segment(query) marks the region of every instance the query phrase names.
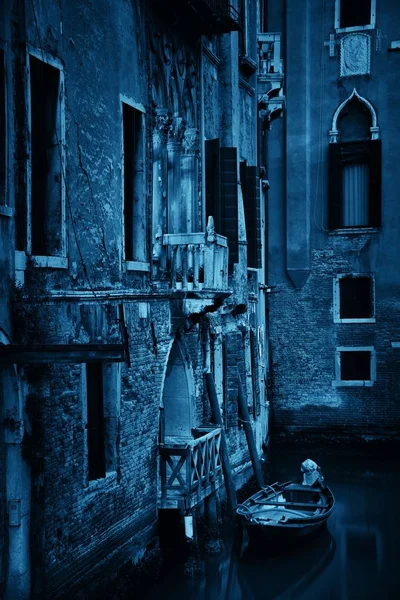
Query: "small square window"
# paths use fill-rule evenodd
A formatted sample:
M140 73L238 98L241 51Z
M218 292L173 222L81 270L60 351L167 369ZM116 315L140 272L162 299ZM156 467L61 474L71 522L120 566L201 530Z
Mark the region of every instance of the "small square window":
M332 382L334 386L372 386L376 378L376 359L375 352L373 347L338 347L336 351L336 380Z
M368 351L346 351L340 353L340 379L346 381L353 381L362 380L369 381L371 378L371 353Z
M334 322L339 323L352 323L356 322L367 323L375 323L374 296L374 279L372 275L351 274L349 275L338 275L334 281Z
M335 5L335 28L341 31L353 31L363 29L371 29L375 27L376 17L376 0L336 0Z
M340 5L340 27L343 28L367 25L371 23L371 0L341 0Z
M372 281L370 277L344 277L339 280L340 298L340 319L362 318L372 318Z

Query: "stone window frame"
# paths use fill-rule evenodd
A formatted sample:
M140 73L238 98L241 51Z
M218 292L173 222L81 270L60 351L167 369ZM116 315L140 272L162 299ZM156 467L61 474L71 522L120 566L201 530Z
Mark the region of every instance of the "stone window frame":
M342 273L335 276L333 280L333 319L334 323L339 323L343 324L350 323L376 323L375 310L375 275L370 273ZM372 296L371 300L372 306L372 312L373 316L369 318L340 318L340 284L339 286L340 279L348 278L349 277L354 278L367 277L372 280Z
M65 171L66 159L65 149L66 145L65 108L65 80L64 67L61 60L51 55L43 50L27 44L26 49L26 72L25 80L27 104L26 108L27 112L29 142L26 163L27 182L26 189L26 250L25 254L31 257L31 266L36 267L68 269L67 247L67 229ZM59 130L59 136L61 179L61 254L56 256L54 255L43 256L37 255L32 255L31 246L32 235L31 234L32 225L31 218L31 168L32 164L31 157L31 105L30 82L30 56L58 70L59 72L59 116L57 125Z
M335 0L335 22L334 20L335 31L338 33L357 32L355 31L371 30L376 27L376 0L371 0L371 7L370 24L364 25L355 26L340 28L340 4L341 0Z
M117 473L119 465L119 430L121 399L121 363L108 363L104 362L102 365L103 387L103 408L104 424L105 446L105 477L97 479L90 480L88 474L88 456L87 423L87 402L86 363L81 363L80 393L82 412L82 423L84 432L83 465L83 486L88 493L93 492L101 488L104 492L104 487L112 487L118 483Z
M124 270L127 271L150 272L150 264L149 260L141 261L125 260L125 243L124 220L124 181L123 177L124 171L123 167L124 155L123 117L123 103L138 111L142 114L143 160L144 165L146 165L147 129L146 116L147 112L145 106L126 95L121 93L120 95L120 112L121 134L121 218L121 222L123 226L121 233L122 244L121 253ZM147 193L146 185L147 187L146 166L143 176L143 196L146 203ZM146 223L145 222L146 248L146 254L148 258L147 238L148 234L147 219L147 207L144 211Z
M332 387L372 387L376 380L376 352L374 346L337 346L335 352L335 378L332 382ZM366 351L370 352L370 373L371 379L367 380L343 380L340 378L341 374L341 367L340 354L343 352L358 352L361 351Z

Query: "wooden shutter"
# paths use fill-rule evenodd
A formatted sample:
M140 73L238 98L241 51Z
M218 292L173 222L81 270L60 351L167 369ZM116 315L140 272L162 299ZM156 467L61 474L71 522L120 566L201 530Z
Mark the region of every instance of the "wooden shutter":
M229 148L220 148L221 182L221 232L216 231L227 237L229 248L229 265L232 269L233 264L238 262L238 198L237 183L238 179L237 170L237 150L235 147Z
M102 367L101 363L88 363L86 367L87 405L87 427L88 435L87 439L88 449L88 468L89 480L99 479L105 477L105 455L104 432L103 384L102 377Z
M381 152L381 140L374 140L369 142L369 225L372 227L381 227L381 163L382 159Z
M206 217L213 216L216 233L221 233L221 216L220 193L220 144L219 139L205 140L205 172L206 194Z
M342 176L341 153L341 145L337 143L331 143L329 146L329 170L328 183L329 187L328 192L328 205L329 225L329 229L337 229L341 227L342 223Z
M259 171L257 167L253 166L246 166L243 179L241 174L242 188L243 192L244 208L246 224L247 246L247 251L248 267L261 268L261 215L260 196Z
M250 334L251 356L252 369L253 391L253 397L254 415L259 416L261 411L260 400L260 391L259 370L259 366L258 343L257 336L255 330L251 329Z

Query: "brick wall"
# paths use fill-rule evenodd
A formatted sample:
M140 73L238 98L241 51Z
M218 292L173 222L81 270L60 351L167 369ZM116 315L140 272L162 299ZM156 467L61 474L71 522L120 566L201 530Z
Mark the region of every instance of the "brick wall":
M389 290L382 285L378 274L376 278L376 323L338 324L333 323L333 278L337 273L370 272L361 251L363 244L350 238L337 240L330 239L323 250L314 251L310 276L303 289L297 291L289 283L277 285L269 297L269 315L271 358L270 384L272 404L272 423L275 430L350 432L365 434L386 432L390 434L400 430L400 409L397 399L400 361L389 341L399 339L400 329L398 317L400 308L395 289ZM377 366L377 379L372 387L333 387L332 382L335 378L335 350L337 346L373 346L376 352Z

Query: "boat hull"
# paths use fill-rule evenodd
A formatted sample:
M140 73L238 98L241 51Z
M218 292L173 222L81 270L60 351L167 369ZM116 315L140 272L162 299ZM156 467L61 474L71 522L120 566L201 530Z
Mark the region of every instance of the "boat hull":
M237 513L238 519L242 526L247 532L250 542L260 544L273 543L273 547L280 545L291 545L321 531L326 525L327 520L334 507L334 496L328 487L323 488L303 486L289 482L285 484L275 484L256 493L238 507Z

